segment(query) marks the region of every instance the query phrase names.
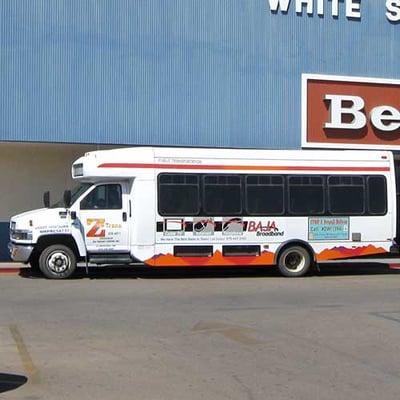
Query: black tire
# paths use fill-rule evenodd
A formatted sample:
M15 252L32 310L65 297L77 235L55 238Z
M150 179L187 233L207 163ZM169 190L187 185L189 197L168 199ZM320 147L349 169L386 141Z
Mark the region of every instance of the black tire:
M29 261L31 272L35 275L39 274L41 273L39 265L39 254L35 254L37 253L33 254L32 255Z
M76 257L73 251L68 247L64 245L52 245L43 250L39 258L39 268L46 278L53 279L66 279L72 276L76 269Z
M309 271L312 265L312 260L310 254L304 247L297 245L292 245L294 246L289 246L283 249L279 256L278 263L278 267L282 275L289 277L300 277L306 275Z

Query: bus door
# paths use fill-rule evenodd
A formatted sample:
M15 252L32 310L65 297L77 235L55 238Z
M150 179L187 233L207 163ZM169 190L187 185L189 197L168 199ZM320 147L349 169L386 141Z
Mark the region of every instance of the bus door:
M400 239L400 160L396 159L395 159L394 163L395 169L396 189L396 199L397 211L396 232L395 236L396 238L396 242L399 243Z
M95 186L80 202L79 218L84 236L88 253L129 253L129 214L128 185L125 183L108 183Z

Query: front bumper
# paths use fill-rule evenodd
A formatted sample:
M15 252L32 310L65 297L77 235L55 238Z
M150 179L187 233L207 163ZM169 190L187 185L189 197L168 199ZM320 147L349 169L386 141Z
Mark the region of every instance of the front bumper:
M12 260L17 262L28 263L29 259L34 247L31 245L19 245L12 242L11 241L8 245L9 253L10 251L10 256Z

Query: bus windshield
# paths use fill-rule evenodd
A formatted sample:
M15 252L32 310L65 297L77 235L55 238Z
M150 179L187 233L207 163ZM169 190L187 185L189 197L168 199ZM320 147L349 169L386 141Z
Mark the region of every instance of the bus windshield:
M88 188L92 186L92 183L80 183L82 184L78 185L72 189L71 194L71 205L75 203L75 202ZM64 207L64 203L63 198L52 205L51 208L57 208Z

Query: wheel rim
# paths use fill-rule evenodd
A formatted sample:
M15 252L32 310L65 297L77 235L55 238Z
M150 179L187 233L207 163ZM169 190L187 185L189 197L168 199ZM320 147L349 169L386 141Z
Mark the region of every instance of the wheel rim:
M57 251L52 253L51 253L47 259L47 264L50 270L54 273L58 274L65 273L69 268L71 264L70 260L67 254L61 251Z
M306 262L305 256L300 253L296 251L289 251L289 252L285 254L283 261L284 266L289 270L292 272L298 272L302 270L305 266Z

